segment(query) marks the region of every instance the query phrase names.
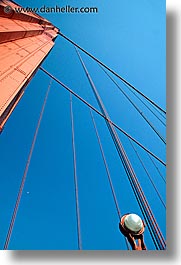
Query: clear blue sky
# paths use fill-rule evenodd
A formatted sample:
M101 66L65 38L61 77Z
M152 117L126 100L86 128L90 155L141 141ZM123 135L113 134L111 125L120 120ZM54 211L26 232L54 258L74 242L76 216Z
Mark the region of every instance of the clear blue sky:
M87 6L96 6L99 10L99 14L41 14L56 25L66 35L96 56L165 109L166 105L166 47L165 38L166 20L165 1L159 0L118 0L108 1L104 0L40 1L36 1L37 7L58 5ZM36 143L10 245L10 249L77 249L77 239L73 174L69 97L69 93L53 82ZM124 238L120 233L118 227L119 220L117 214L90 116L88 108L73 97L73 106L75 122L75 140L77 155L77 170L79 190L82 240L83 249L100 250L113 250L126 249ZM39 71L28 86L25 95L8 121L0 139L0 239L0 246L2 249L21 180L40 111L49 81L49 77ZM164 160L166 156L164 145L153 132L145 122L91 59L82 54L86 64L102 98L112 120ZM43 64L45 68L92 104L98 107L88 82L76 55L73 47L58 36L53 49ZM103 145L120 207L122 213L133 212L142 216L104 121L95 114L95 118ZM122 134L118 132L160 227L164 235L166 235L166 213L147 177L140 165L128 141ZM166 199L166 189L165 185L145 153L137 147L162 197ZM164 127L142 107L144 112L161 132L165 136ZM154 249L154 245L146 228L145 235L145 241L148 249ZM35 7L35 1L18 0L19 5ZM156 162L162 174L166 175L165 168ZM138 105L142 106L139 101L132 97Z

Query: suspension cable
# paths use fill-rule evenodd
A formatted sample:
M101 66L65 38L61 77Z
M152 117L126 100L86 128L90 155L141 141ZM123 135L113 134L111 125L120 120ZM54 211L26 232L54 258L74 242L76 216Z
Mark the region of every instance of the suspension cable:
M104 105L92 80L90 75L77 49L76 50L77 54L87 77L94 94L103 115L107 117L106 122L106 124L110 132L110 134L112 138L122 163L126 174L130 183L134 193L139 205L141 204L141 209L143 213L151 235L154 235L155 239L154 241L155 245L155 247L163 250L166 246L165 240L159 227L152 211L150 207L142 189L134 171L125 151L121 142L114 128L110 122L109 121L109 117Z
M76 204L76 211L77 227L78 245L79 250L82 250L82 244L81 233L80 216L79 200L78 183L77 173L76 158L75 140L74 129L74 121L73 112L72 99L72 95L70 92L70 111L71 119L72 137L72 143L73 157L74 175L75 194Z
M135 97L149 110L162 124L166 127L165 121L164 123L161 119L161 117L160 119L156 113L154 113L154 112L147 104L148 104L153 107L156 112L160 115L162 116L162 118L166 119L166 118L153 104L152 106L150 102L146 102L148 103L146 104L131 88L130 90L130 87L123 82L121 83L124 84L125 88L126 86L132 94L134 94ZM101 67L100 65L101 69L104 69Z
M94 117L93 116L91 109L90 112L93 124L96 134L100 149L103 160L105 167L107 175L111 189L113 197L117 212L119 219L120 221L121 219L121 213L118 202L114 188L111 178L111 177L108 166L104 152L101 141L98 131L95 121Z
M165 121L166 119L166 115L163 113L148 101L146 102L160 115ZM128 87L125 83L124 85L126 85L129 89L129 90L133 92L129 87L129 85ZM136 93L134 93L135 95L136 97ZM138 98L138 95L137 96ZM165 125L166 127L166 124Z
M131 141L130 141L129 137L128 139L132 147L135 152L135 153L141 164L151 183L157 194L161 202L165 209L166 209L166 206L156 186L152 178L145 165L138 152Z
M120 222L121 218L121 213L118 202L115 190L114 191L114 186L112 181L111 176L109 169L104 152L100 137L96 124L93 114L91 109L90 108L90 113L94 128L97 138L98 142L102 157L106 171L107 175L111 190L113 198L117 212L119 220ZM125 238L125 242L128 250L130 249L129 247L127 238Z
M54 80L68 91L81 101L86 105L93 110L102 117L106 120L121 132L129 138L144 150L152 156L162 164L165 166L166 166L166 163L163 161L157 156L148 149L138 141L126 132L115 123L109 119L94 107L89 103L77 94L66 85L42 67L41 66L38 68Z
M158 167L155 163L151 156L148 154L149 157L152 163L156 169L158 173L164 182L166 183L166 181L164 177Z
M131 99L124 91L114 79L101 67L101 68L104 72L109 78L119 89L122 93L128 100L133 106L137 111L143 118L152 129L165 144L166 144L166 140L164 138L158 131L145 115L139 108Z
M9 227L8 234L7 232L6 240L4 246L4 250L7 250L9 245L15 222L21 200L24 187L26 179L30 164L36 141L40 126L41 122L43 117L44 111L48 97L52 82L52 79L51 79L46 93L42 107L39 118L34 135L31 146L27 161L26 165L22 179L18 194L13 212L11 220Z
M68 41L69 42L78 48L94 60L105 68L110 72L116 76L131 88L141 95L143 97L157 108L161 111L166 114L166 111L164 110L159 106L152 100L150 99L144 94L131 84L110 68L103 63L91 54L77 44L69 38L59 31L58 34Z

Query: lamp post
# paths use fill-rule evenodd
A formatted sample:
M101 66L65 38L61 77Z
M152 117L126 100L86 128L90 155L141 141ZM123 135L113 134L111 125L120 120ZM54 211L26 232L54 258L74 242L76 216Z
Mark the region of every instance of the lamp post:
M146 250L146 247L144 242L143 235L145 229L145 225L143 220L137 215L132 213L130 214L126 214L121 217L121 220L119 224L119 228L121 232L128 240L132 248L132 250ZM136 241L137 239L137 243Z

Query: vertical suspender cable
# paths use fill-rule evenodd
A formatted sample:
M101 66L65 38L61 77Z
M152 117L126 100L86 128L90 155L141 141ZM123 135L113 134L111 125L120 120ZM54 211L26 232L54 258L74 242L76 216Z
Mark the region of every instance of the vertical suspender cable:
M162 116L163 119L167 119L166 118L155 106L151 105L150 101L149 103L148 101L147 104L137 95L134 91L130 89L130 87L123 82L122 82L129 90L133 95L134 93L134 95L149 111L163 124L166 128L166 123L161 120L155 112L154 114L154 111L147 105L148 104L154 108L154 109L158 114ZM103 69L102 66L101 68Z
M165 209L166 209L166 206L157 188L146 167L138 152L134 146L130 139L128 139L132 147L135 152L135 153L139 160L141 164L149 179L159 198L161 202Z
M122 81L122 85L123 83L125 87L127 87L132 94L134 94L135 97L150 111L165 127L166 125L153 111L150 107L147 106L149 105L146 105L149 104L150 104L151 107L152 105L152 109L153 107L155 111L157 111L158 114L162 116L162 118L166 119L166 117L153 105L148 101L146 102L148 103L147 104L137 95L129 86ZM108 72L100 65L98 66L106 73L109 78L113 81L113 79L109 73L108 75ZM115 85L121 90L119 85L117 84ZM114 79L114 83L118 83L115 81Z
M111 177L108 166L104 152L101 141L98 131L95 121L94 117L93 116L91 109L90 112L93 124L95 130L99 145L101 153L105 167L108 178L112 193L113 197L117 212L119 219L120 221L121 219L121 212L119 207L118 202L114 188L111 178Z
M79 250L82 250L81 230L80 221L80 213L79 202L78 183L77 174L76 157L75 141L74 128L74 121L73 112L72 99L72 95L70 92L70 109L71 121L72 137L72 141L73 157L74 173L74 177L75 193L76 205L76 209L77 227L78 245Z
M113 197L113 198L117 212L119 219L120 221L121 219L121 213L118 202L114 188L110 173L109 169L104 152L103 148L99 134L94 117L91 108L90 111L91 117L96 134L99 146L103 160L105 167L107 175L111 190ZM130 249L129 247L127 238L125 238L125 242L128 250Z
M166 163L163 161L157 156L152 152L145 147L144 145L139 142L125 131L121 128L114 122L109 119L103 113L98 110L93 106L81 97L66 85L50 73L48 71L41 67L38 68L43 71L43 72L54 80L60 85L72 94L77 98L91 109L94 111L107 121L114 127L117 129L129 138L139 146L145 151L155 158L157 160L162 164L165 166L166 166Z
M158 173L164 182L166 183L166 181L164 177L158 167L155 163L151 156L148 154L149 157L152 163L156 169Z
M101 67L101 68L104 72L109 78L118 88L122 93L128 100L133 106L137 111L143 118L151 128L164 143L166 144L166 140L164 138L158 131L154 126L148 119L145 115L138 107L131 99L124 91L114 79Z
M123 147L115 130L113 126L109 121L110 120L106 110L101 99L95 86L82 59L77 49L76 50L77 54L85 72L87 77L95 96L100 108L103 115L107 117L106 123L109 130L114 143L127 175L134 193L138 202L140 206L141 204L141 209L144 216L150 232L151 236L154 236L154 241L156 249L165 249L166 245L165 240L160 229L158 225L151 209L146 198L138 180L129 160Z
M132 89L138 93L148 101L162 112L166 114L166 111L164 110L159 106L152 100L150 99L135 87L126 80L119 75L109 67L103 63L94 56L81 47L76 43L66 36L61 32L59 30L58 34L69 42L82 51L98 63L121 80L126 84Z
M42 108L40 114L39 118L34 135L30 150L27 161L26 165L22 179L18 194L13 212L11 220L9 227L8 233L6 237L6 240L4 246L4 250L7 250L10 242L11 236L13 231L14 225L19 207L21 200L22 195L26 179L30 164L33 152L37 137L40 126L42 119L44 111L48 97L52 81L52 79L51 79L46 93Z

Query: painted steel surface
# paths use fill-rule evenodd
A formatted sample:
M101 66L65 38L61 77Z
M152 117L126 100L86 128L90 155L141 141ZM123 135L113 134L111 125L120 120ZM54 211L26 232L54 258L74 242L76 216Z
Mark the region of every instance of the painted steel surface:
M52 48L54 44L53 40L57 35L57 29L48 21L35 14L28 13L28 16L37 19L30 22L27 19L27 15L19 14L23 16L16 18L15 15L5 17L3 9L7 4L14 7L14 3L7 1L0 1L0 132L9 117L22 96L25 89L38 67Z

